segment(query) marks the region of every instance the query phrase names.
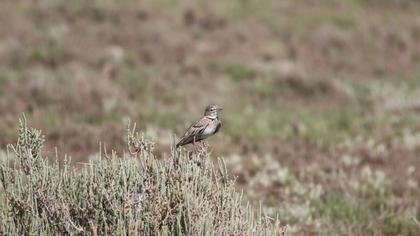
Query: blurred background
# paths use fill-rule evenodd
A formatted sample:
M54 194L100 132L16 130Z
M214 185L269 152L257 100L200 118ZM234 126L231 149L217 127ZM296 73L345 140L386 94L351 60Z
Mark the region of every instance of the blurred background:
M216 103L224 107L221 117L223 122L222 131L208 140L214 157L224 157L238 188L252 204L259 206L261 200L265 214L279 217L293 235L419 235L420 223L420 0L233 0L225 1L131 0L109 1L2 0L0 4L0 146L5 151L6 144L15 142L18 116L24 113L32 126L42 129L46 137L45 154L54 159L56 146L60 158L69 153L74 162L85 162L99 150L99 140L120 153L123 149L127 119L137 123L137 127L156 142L157 157L169 152L170 135L181 135L190 123L201 116L206 105Z

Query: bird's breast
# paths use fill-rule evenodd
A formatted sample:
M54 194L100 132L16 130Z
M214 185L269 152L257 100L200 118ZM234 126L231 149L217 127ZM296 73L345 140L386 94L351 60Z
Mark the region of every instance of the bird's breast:
M219 123L218 120L213 120L205 129L202 134L207 137L208 136L213 135L215 133Z

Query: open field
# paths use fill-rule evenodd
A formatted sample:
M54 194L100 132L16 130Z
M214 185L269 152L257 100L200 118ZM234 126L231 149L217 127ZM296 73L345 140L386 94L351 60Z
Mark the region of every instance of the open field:
M191 121L199 117L208 103L216 103L225 107L221 116L223 123L222 131L208 140L212 158L224 157L230 175L236 178L235 187L257 208L261 202L266 214L279 217L282 225L289 225L290 235L418 235L420 231L420 16L420 2L413 0L285 0L179 1L175 0L115 1L21 1L0 1L0 131L0 149L6 149L6 144L15 142L17 135L17 119L24 112L30 124L42 130L47 140L43 152L54 160L56 146L60 159L69 153L75 166L94 158L98 151L100 141L120 154L124 148L124 132L129 118L156 143L156 156L163 159L170 154L170 136L175 133L179 136ZM6 159L4 152L0 152L2 160Z

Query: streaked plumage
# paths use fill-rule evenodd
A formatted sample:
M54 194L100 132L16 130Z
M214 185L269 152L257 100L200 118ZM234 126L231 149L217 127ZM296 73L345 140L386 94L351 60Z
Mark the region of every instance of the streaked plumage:
M204 116L199 120L192 124L181 138L176 145L176 147L182 146L190 143L194 143L202 140L207 138L212 135L218 132L221 126L221 122L218 116L218 111L222 110L222 108L216 105L210 105L205 108Z

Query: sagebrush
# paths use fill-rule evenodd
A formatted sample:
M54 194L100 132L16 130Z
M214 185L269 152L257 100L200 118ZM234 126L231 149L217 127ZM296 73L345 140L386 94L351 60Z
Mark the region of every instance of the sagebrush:
M235 191L232 180L228 176L221 160L216 166L209 159L209 154L205 151L190 153L173 149L170 156L158 160L153 153L153 143L131 130L128 133L128 152L118 158L115 152L109 155L99 154L95 161L91 161L83 168L75 170L67 159L61 166L58 162L52 164L43 156L41 149L44 141L40 131L27 127L26 121L21 119L19 129L19 136L16 145L9 146L10 156L14 155L14 160L9 163L2 163L0 173L2 188L0 211L0 234L5 235L181 235L273 235L277 226L276 221L253 212L248 205L244 207L241 194Z

